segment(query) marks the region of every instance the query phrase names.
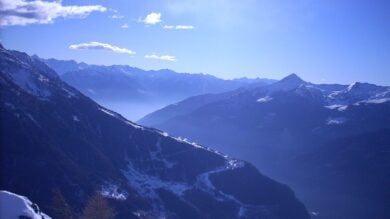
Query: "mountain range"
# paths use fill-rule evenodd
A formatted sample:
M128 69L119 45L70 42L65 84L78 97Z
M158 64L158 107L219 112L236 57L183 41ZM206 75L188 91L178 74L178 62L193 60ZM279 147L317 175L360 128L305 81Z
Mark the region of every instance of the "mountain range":
M139 120L140 124L157 128L176 136L181 136L225 152L230 155L252 162L263 172L293 187L315 218L390 218L390 109L390 87L358 82L349 85L329 84L315 84L304 81L294 73L279 81L265 86L239 89L218 94L199 95L168 106L150 114Z
M33 201L39 205L43 211L52 216L51 202L53 189L59 190L74 211L79 212L93 194L98 193L106 197L117 212L117 218L279 218L304 219L309 218L306 208L296 197L290 188L263 175L250 163L232 158L210 148L175 137L156 129L143 127L126 119L119 114L98 104L62 80L58 74L38 58L21 52L8 50L0 46L0 122L1 156L0 189L28 196Z
M72 60L68 61L52 59L40 59L44 62L58 73L63 80L97 102L124 115L127 118L133 120L139 119L148 113L152 112L169 104L180 101L188 97L208 93L218 93L233 90L245 86L256 86L265 85L273 82L275 80L265 79L252 79L244 78L229 80L224 80L210 75L202 74L198 74L178 73L168 69L147 71L137 68L124 65L103 66L99 65L89 65L85 63L78 63Z

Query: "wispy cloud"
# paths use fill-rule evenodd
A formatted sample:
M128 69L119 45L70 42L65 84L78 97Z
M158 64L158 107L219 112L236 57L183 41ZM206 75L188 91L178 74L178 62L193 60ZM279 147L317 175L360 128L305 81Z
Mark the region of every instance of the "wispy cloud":
M111 16L111 18L116 19L123 19L124 17L124 16L116 14L115 14Z
M129 27L128 24L124 24L120 27L126 29Z
M112 45L106 43L96 42L90 42L88 43L73 44L69 46L70 49L79 50L104 50L111 51L117 53L121 53L131 55L133 55L137 53L127 48L122 48Z
M139 18L139 21L145 23L147 25L154 25L161 22L162 21L161 18L161 13L152 12L149 14L144 18Z
M177 30L181 29L185 30L183 29L194 29L195 27L191 25L164 25L163 28L166 29L177 29Z
M31 0L1 0L0 7L0 25L3 26L19 25L38 24L44 24L53 23L55 19L60 17L67 18L83 18L87 17L90 13L95 12L103 12L107 10L106 8L100 5L87 5L81 6L75 5L67 6L63 6L61 1L53 1Z
M176 29L194 29L195 27L191 25L176 25Z
M162 55L160 56L155 54L151 54L149 55L148 55L143 56L147 59L155 59L165 61L176 61L176 57L175 56L167 55Z

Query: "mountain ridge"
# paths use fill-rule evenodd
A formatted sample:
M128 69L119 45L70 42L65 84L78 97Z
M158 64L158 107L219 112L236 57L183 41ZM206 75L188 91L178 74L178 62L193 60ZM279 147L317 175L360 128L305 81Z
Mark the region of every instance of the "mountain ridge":
M119 112L131 120L136 120L148 113L191 96L208 93L216 93L233 90L240 87L251 86L259 86L274 82L273 80L263 79L251 79L243 78L232 80L221 79L211 75L205 74L201 74L177 73L169 69L153 70L146 71L141 69L125 65L114 65L108 66L90 65L83 63L77 63L73 61L64 61L52 59L41 59L50 67L59 72L62 79L99 103L107 107Z
M266 86L249 89L241 89L225 93L196 96L166 107L150 114L138 121L141 124L158 128L177 136L182 136L205 145L209 145L230 155L251 161L263 172L287 184L292 185L309 209L317 214L319 218L387 218L390 214L386 209L387 205L376 200L385 200L379 191L385 190L389 178L383 177L383 173L390 175L387 167L390 163L382 160L390 158L388 153L381 155L384 145L390 145L389 139L384 137L390 130L390 87L359 83L348 85L329 85L308 83L291 74L285 79ZM352 177L358 181L352 185L348 177L352 166L361 167L365 170L371 169L371 172L365 171ZM342 194L340 188L347 188L353 186L368 194L362 199L360 193L347 190ZM352 204L343 206L331 202L342 196ZM345 153L345 161L332 159L331 152L337 156L341 151ZM320 168L322 174L328 176L335 174L341 177L320 177L315 170ZM374 180L368 183L365 175L370 175ZM371 188L372 182L376 182L377 190ZM376 141L373 136L380 137L381 141ZM378 171L372 168L379 165ZM325 197L322 201L316 197ZM363 206L367 204L364 209L356 206ZM330 147L336 144L339 148ZM314 159L323 156L325 159ZM368 158L371 162L364 162Z
M118 212L117 218L139 218L139 214L146 217L189 218L235 218L239 217L310 218L303 204L298 201L290 188L262 175L256 168L246 162L230 158L209 148L174 137L155 129L143 127L131 122L120 115L98 104L61 80L54 71L39 61L23 53L0 49L0 66L1 102L0 106L1 130L1 167L0 188L28 196L39 204L50 215L50 189L60 189L73 209L82 209L89 197L97 191L106 196ZM224 184L240 176L246 177L247 187L238 187ZM256 191L256 195L248 197L252 191Z

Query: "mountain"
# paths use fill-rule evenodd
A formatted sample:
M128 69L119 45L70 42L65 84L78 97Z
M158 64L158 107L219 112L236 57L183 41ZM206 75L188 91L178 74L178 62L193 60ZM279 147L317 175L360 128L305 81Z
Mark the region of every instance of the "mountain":
M1 156L0 189L14 192L28 196L39 204L45 212L52 216L51 190L60 190L72 209L78 212L84 207L87 200L97 192L106 197L117 212L117 218L289 218L304 219L309 217L304 205L298 200L290 188L263 175L252 165L244 161L233 159L209 148L174 137L155 129L143 127L129 121L120 115L98 104L61 80L54 71L38 59L20 52L7 50L0 46L0 93L1 97L0 112Z
M33 203L26 197L22 196L6 191L0 191L0 218L9 219L29 218L32 219L51 219L49 216L40 211L38 205Z
M390 136L390 87L358 82L350 85L326 84L315 84L304 81L294 73L281 80L266 86L248 89L240 89L224 93L195 96L152 113L139 120L140 124L157 128L176 136L181 136L205 145L211 145L214 149L223 151L230 155L248 160L253 163L266 174L292 186L317 218L390 218L389 206L390 198L388 187L390 178L390 139L386 136Z
M150 112L152 112L171 103L177 102L191 96L202 94L223 92L233 90L243 86L247 86L254 85L258 86L268 84L275 81L267 79L249 79L245 78L230 80L223 80L210 75L202 74L177 73L171 70L165 69L154 71L148 71L124 65L103 66L95 65L90 65L73 61L65 61L53 59L42 59L45 63L57 72L64 81L81 91L85 95L90 97L101 104L119 112L131 119L138 119Z

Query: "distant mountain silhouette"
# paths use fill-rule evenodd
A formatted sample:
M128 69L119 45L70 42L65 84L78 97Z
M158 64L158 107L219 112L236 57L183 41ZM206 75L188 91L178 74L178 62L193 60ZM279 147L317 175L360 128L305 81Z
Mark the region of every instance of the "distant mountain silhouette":
M53 59L41 59L48 65L57 72L64 81L76 88L86 95L105 106L109 107L129 117L134 115L130 108L140 107L145 104L144 114L151 112L169 104L182 100L191 96L202 94L224 92L236 89L243 86L256 86L265 85L274 82L274 80L264 79L249 79L245 78L230 80L224 80L210 75L202 74L177 73L169 69L165 69L154 71L146 71L141 69L123 65L104 66L94 65L90 65L73 61L65 61ZM115 102L127 103L127 107L123 107ZM130 110L129 114L126 110Z

